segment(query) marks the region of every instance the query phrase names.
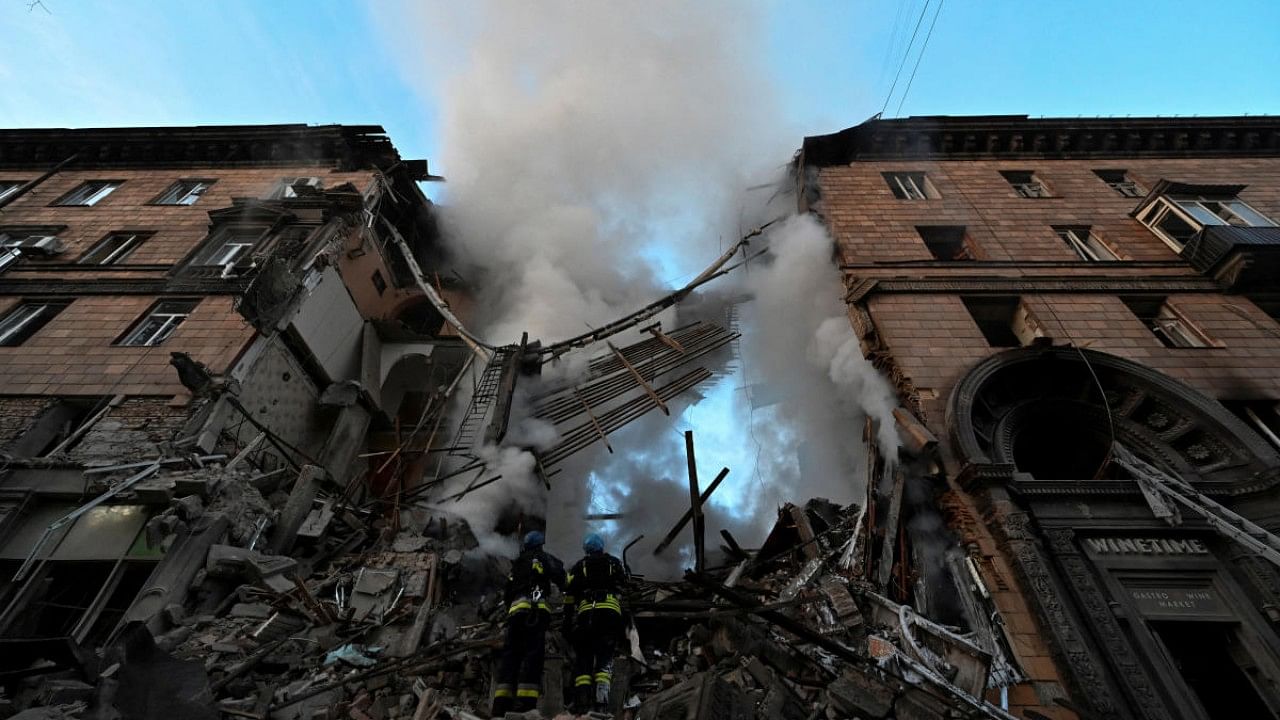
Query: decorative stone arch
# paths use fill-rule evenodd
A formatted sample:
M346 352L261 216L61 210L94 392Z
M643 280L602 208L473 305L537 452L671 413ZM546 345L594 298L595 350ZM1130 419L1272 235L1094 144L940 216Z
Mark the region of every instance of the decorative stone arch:
M1112 437L1151 463L1228 504L1260 497L1280 484L1280 453L1219 403L1183 383L1138 363L1097 351L1067 347L1032 346L995 354L977 364L957 383L947 403L947 427L954 455L961 467L959 482L972 494L1014 570L1076 701L1101 717L1165 720L1182 716L1176 702L1167 696L1112 608L1113 603L1077 537L1078 525L1059 514L1041 515L1043 508L1122 506L1126 503L1139 514L1128 519L1104 512L1090 527L1153 533L1168 528L1148 512L1137 485L1105 458ZM1233 561L1262 602L1280 602L1280 580L1273 569L1252 557Z
M1082 465L1101 466L1111 435L1162 469L1201 486L1203 491L1239 494L1263 489L1255 486L1259 475L1280 466L1280 453L1220 404L1190 387L1155 370L1116 356L1091 350L1062 347L1027 347L996 354L979 363L955 386L948 403L947 423L955 451L962 466L1010 466L1044 480L1091 480L1093 476L1077 477L1070 475ZM1053 434L1063 448L1080 459L1052 470L1032 455L1046 444L1046 434Z

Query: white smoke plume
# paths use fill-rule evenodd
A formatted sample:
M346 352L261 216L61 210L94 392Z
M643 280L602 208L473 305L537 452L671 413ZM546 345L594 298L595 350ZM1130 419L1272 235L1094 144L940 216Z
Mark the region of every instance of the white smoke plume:
M440 151L431 163L449 178L442 200L444 226L457 269L480 293L472 329L494 344L514 343L526 331L531 338L553 343L619 317L688 280L761 217L763 208L744 204L742 191L787 162L802 133L786 124L762 58L768 39L762 9L730 1L623 3L479 2L376 3L373 7L439 121ZM829 241L812 221L793 220L775 234L777 262L753 271L749 286L758 298L758 331L748 351L752 379L776 383L792 397L781 417L787 427L757 427L765 492L751 494L738 511L769 522L775 502L821 494L848 502L860 454L861 411L884 417L885 390L862 360L841 309L838 274L830 263ZM581 487L592 476L622 485L596 494L625 504L632 520L612 528L623 541L638 530L655 540L665 532L683 485L683 444L674 441L677 412L670 418L646 418L614 436L615 457L598 450L556 477L556 486ZM492 450L505 481L475 492L462 502L481 524L495 520L512 497L534 511L543 509L528 453ZM575 493L579 507L550 519L567 536L580 533L592 493ZM800 474L789 448L801 440L817 459L814 480ZM483 543L496 548L505 541L476 526ZM750 482L750 468L741 467L731 481ZM709 539L725 524L708 523ZM717 468L703 468L706 484ZM846 397L833 404L833 387Z

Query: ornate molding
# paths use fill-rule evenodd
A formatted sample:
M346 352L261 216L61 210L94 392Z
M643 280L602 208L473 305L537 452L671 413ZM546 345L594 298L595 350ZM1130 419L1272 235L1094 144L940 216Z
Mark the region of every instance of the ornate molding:
M1031 518L1024 512L1013 511L1002 514L996 528L1007 546L1014 569L1023 587L1029 591L1028 599L1048 631L1047 640L1066 671L1065 679L1074 696L1103 718L1126 717L1127 713L1117 704L1111 687L1101 670L1104 666L1102 658L1097 657L1081 634L1069 608L1063 602L1068 592L1061 587L1034 535Z

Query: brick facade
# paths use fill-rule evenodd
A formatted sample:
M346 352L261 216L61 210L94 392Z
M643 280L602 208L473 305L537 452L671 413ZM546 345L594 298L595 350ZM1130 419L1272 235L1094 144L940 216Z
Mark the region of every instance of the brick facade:
M850 316L869 356L892 375L907 407L915 410L938 437L948 488L938 500L949 525L976 562L1004 623L1007 640L1028 681L1009 690L1010 711L1018 717L1027 709L1055 719L1076 716L1049 700L1067 684L1043 622L1028 604L1029 589L1013 570L1010 551L991 529L996 517L954 481L961 468L950 445L947 402L954 386L979 362L1007 348L991 346L962 299L966 294L1016 296L1047 341L1108 353L1144 364L1219 400L1280 400L1280 323L1246 295L1225 293L1131 215L1141 198L1124 197L1093 172L1100 169L1120 169L1147 190L1163 179L1200 184L1248 184L1238 197L1272 219L1280 219L1280 159L1269 145L1266 152L1127 152L1095 153L1088 160L1030 150L1025 143L1071 143L1098 143L1098 137L1123 138L1130 148L1187 134L1141 128L1163 139L1083 124L1043 133L1032 121L997 119L1000 131L985 132L979 118L951 134L949 126L929 120L873 121L836 135L809 139L801 159L803 206L826 220L849 291ZM1208 337L1208 347L1166 347L1122 300L1136 294L1158 295ZM974 260L937 260L916 229L923 226L964 226ZM1053 226L1089 226L1122 262L1083 261L1056 233ZM928 199L896 199L885 173L925 173L932 190ZM1052 197L1021 198L1000 171L1033 171ZM955 153L957 143L979 150Z

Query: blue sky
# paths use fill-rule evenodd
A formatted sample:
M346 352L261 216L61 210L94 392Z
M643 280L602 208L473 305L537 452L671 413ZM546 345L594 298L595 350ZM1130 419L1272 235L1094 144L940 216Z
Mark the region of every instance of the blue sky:
M222 0L204 3L131 0L42 0L49 13L25 0L0 0L0 126L87 126L281 122L382 124L406 156L432 158L438 151L431 100L415 92L404 75L404 64L384 48L368 5L352 0ZM1098 0L1035 2L1007 0L946 0L901 114L1025 113L1033 115L1280 114L1280 41L1280 4L1273 0L1125 2ZM784 93L786 118L806 135L827 132L858 123L881 109L925 0L893 2L768 2L764 3L771 23L766 62ZM893 115L915 60L913 50L886 114ZM921 44L939 1L931 0L915 43ZM422 43L439 42L449 28L423 28Z

